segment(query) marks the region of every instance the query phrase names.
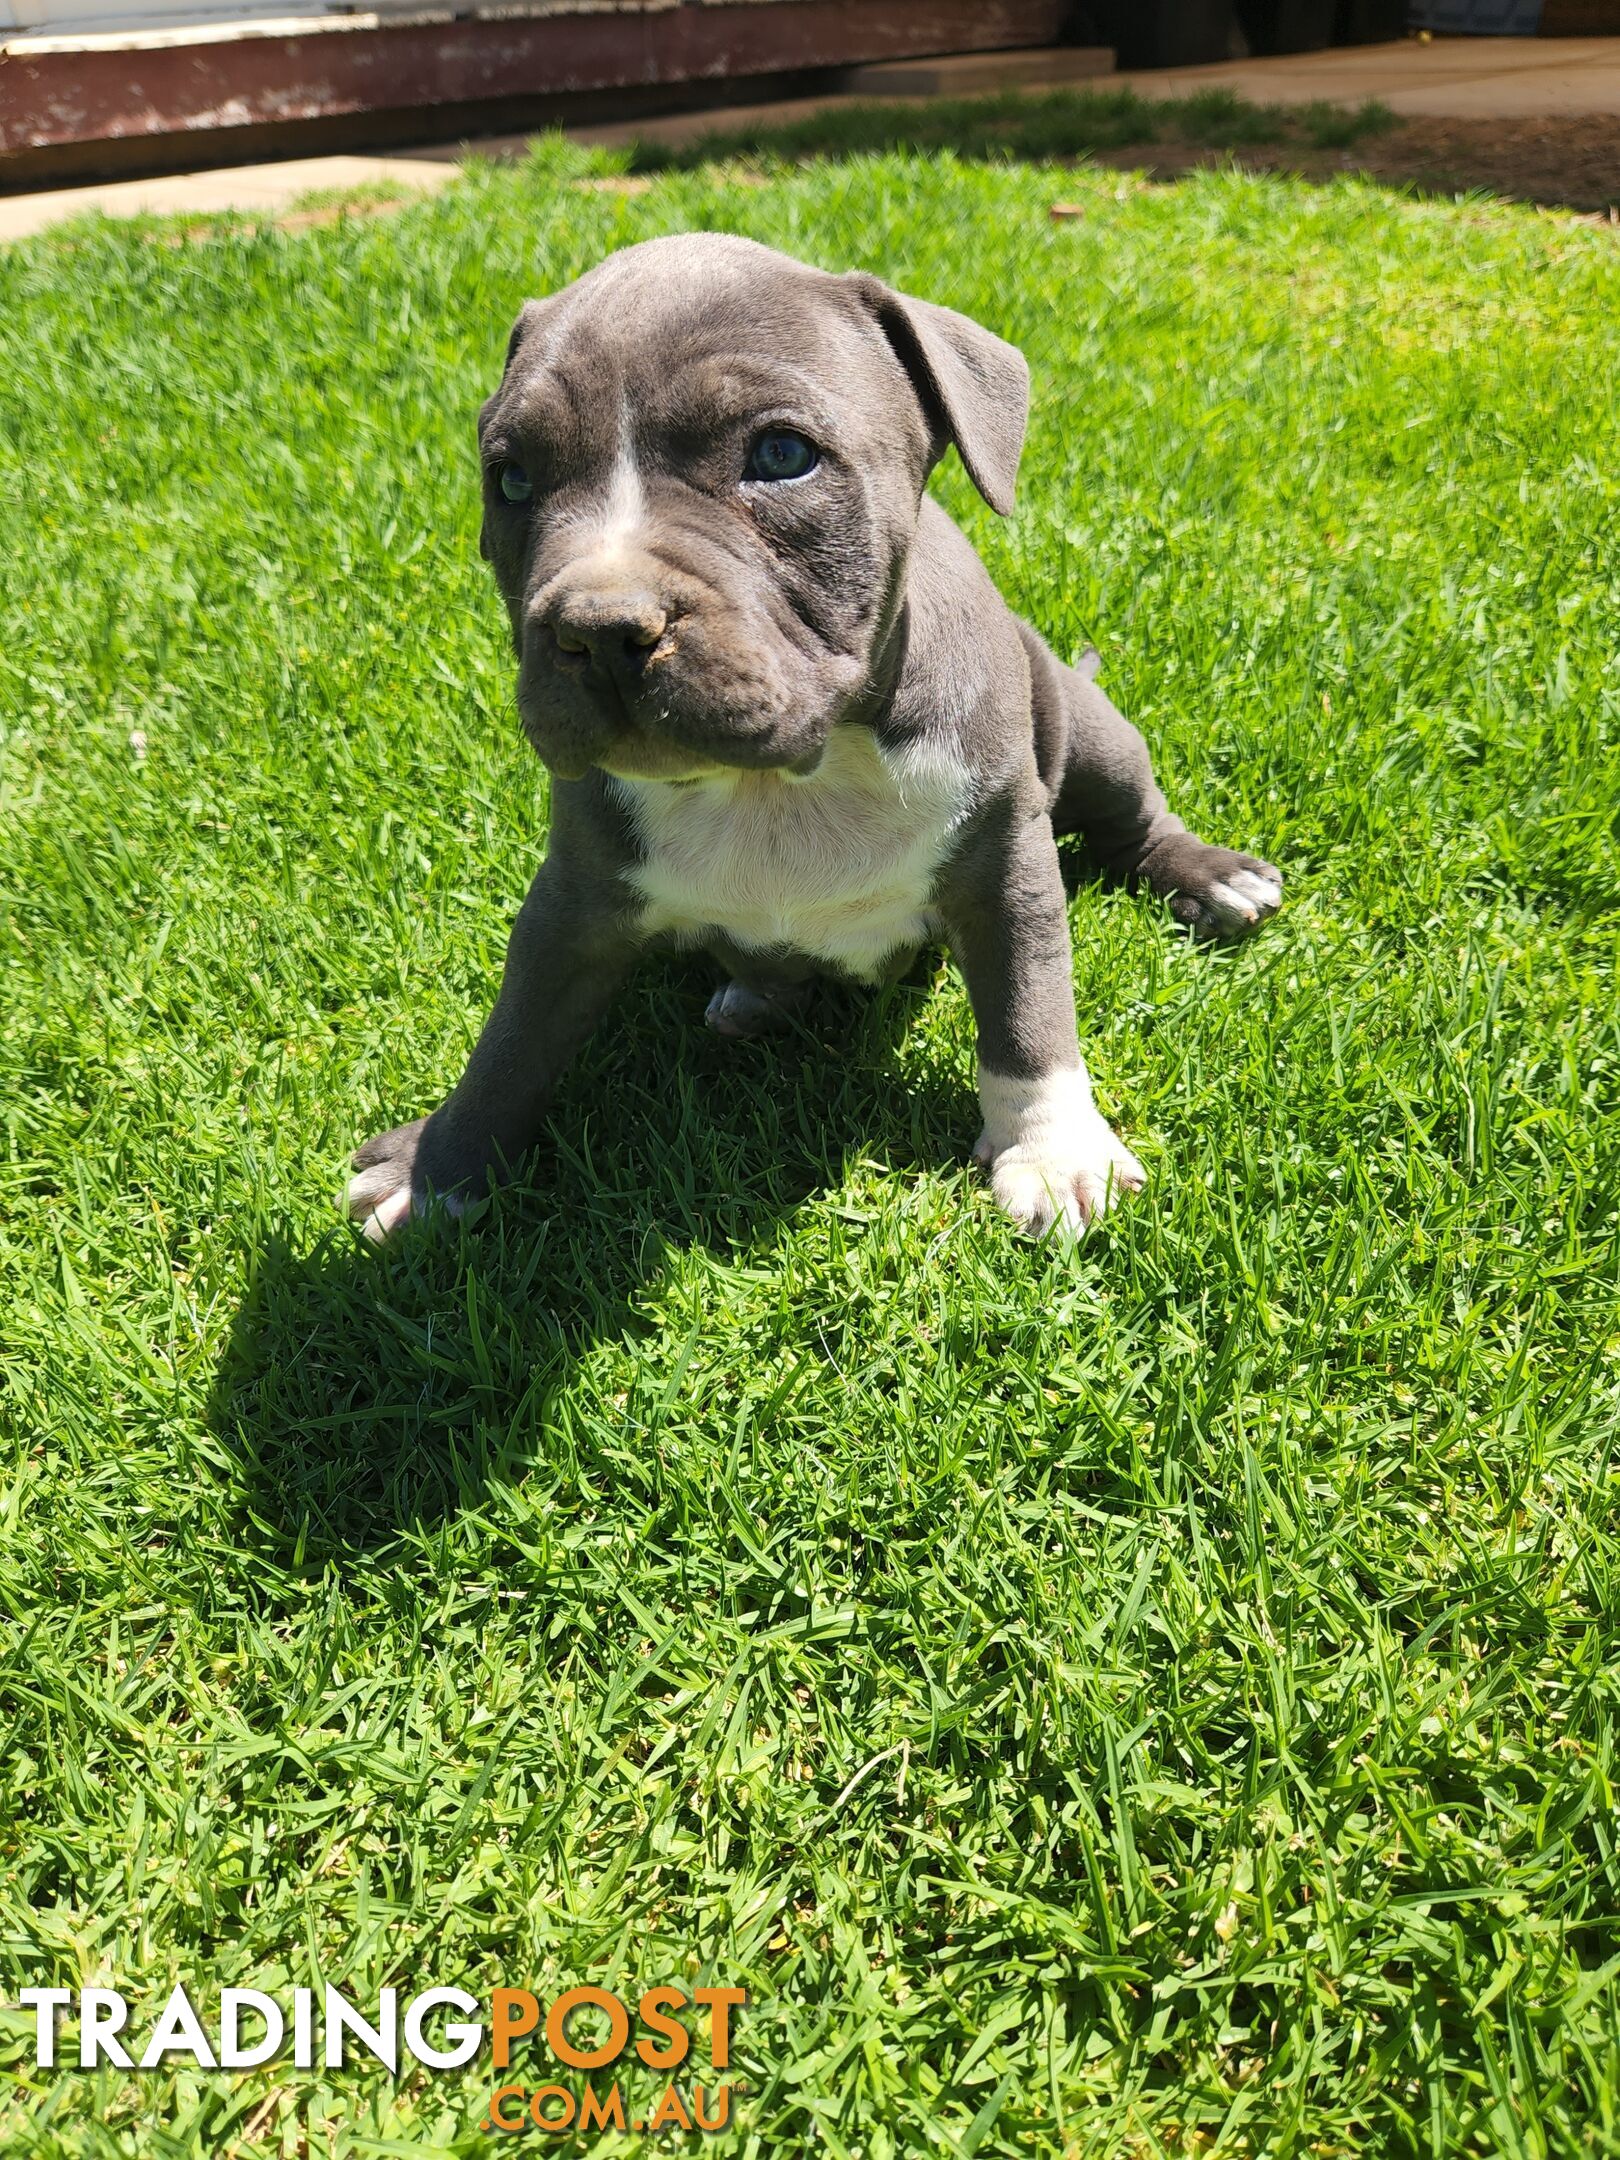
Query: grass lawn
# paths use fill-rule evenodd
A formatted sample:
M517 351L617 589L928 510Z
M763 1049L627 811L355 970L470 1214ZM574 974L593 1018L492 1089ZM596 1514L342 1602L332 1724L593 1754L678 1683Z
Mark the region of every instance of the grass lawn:
M1033 94L1023 89L963 98L841 101L828 107L812 103L802 118L739 125L718 111L712 132L676 145L644 140L633 145L628 162L640 171L685 167L729 156L763 153L778 159L889 151L951 152L964 157L1072 158L1080 154L1167 141L1233 149L1275 144L1318 150L1347 148L1398 125L1395 113L1375 100L1353 109L1324 101L1293 107L1259 105L1218 86L1180 98L1146 99L1127 86L1059 89Z
M396 214L308 229L78 225L0 255L0 1358L0 1986L117 1984L146 2019L172 1986L338 1984L369 2007L380 1985L745 1983L735 2119L707 2152L782 2155L1620 2154L1620 1862L1615 1841L1620 631L1620 255L1612 234L1534 213L1215 173L1164 189L1106 174L910 157L664 174L641 194L585 189L554 149ZM1026 348L1037 388L1018 514L998 523L952 463L936 481L1012 600L1066 654L1091 639L1191 823L1286 866L1284 914L1241 950L1191 950L1158 904L1079 876L1072 914L1084 1047L1151 1188L1076 1251L1021 1245L975 1178L970 1016L955 978L834 1000L786 1047L727 1046L702 1030L703 969L649 969L564 1091L552 1150L480 1219L366 1250L332 1210L351 1145L438 1099L482 1018L546 821L544 775L518 739L501 614L477 555L472 423L517 305L641 236L723 226L967 309ZM36 2071L31 2017L0 2009L0 2152L14 2156L479 2153L490 2073Z

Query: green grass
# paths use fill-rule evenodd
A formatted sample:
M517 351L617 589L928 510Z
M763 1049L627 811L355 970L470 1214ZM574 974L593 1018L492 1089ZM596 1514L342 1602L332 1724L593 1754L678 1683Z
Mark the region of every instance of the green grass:
M1620 2153L1620 1862L1615 1854L1617 1289L1620 569L1614 242L1567 219L1220 173L1167 190L1108 175L886 155L740 183L703 170L630 198L576 192L555 149L386 218L164 246L158 229L85 223L0 254L0 844L4 851L0 1205L0 1985L118 1983L147 2011L182 1977L208 2002L219 1985L622 1984L698 1974L750 1987L729 2156ZM1105 1106L1151 1169L1150 1191L1074 1252L1019 1244L974 1178L970 1016L955 978L830 1005L786 1048L726 1047L701 1029L702 969L649 970L565 1089L552 1150L478 1221L363 1250L331 1207L351 1145L442 1093L491 997L506 925L543 843L544 779L518 739L499 610L477 557L472 425L517 305L640 236L723 225L954 304L1024 345L1037 389L1019 512L999 524L952 466L937 481L1011 599L1067 654L1092 639L1191 822L1287 866L1285 913L1240 950L1190 950L1157 904L1081 878L1072 910L1083 1036ZM36 2072L24 2018L0 2010L0 2150L16 2156L480 2152L483 2075ZM1051 226L1056 188L1090 214Z
M723 157L763 154L776 161L897 151L942 151L972 159L1068 159L1088 153L1163 142L1218 147L1289 144L1308 149L1344 148L1395 126L1397 116L1376 100L1351 108L1321 102L1295 108L1259 105L1217 87L1182 98L1154 100L1123 87L1094 90L1011 91L968 98L848 102L809 111L802 118L749 125L721 124L692 141L674 145L650 140L636 142L626 160L637 171L690 169Z

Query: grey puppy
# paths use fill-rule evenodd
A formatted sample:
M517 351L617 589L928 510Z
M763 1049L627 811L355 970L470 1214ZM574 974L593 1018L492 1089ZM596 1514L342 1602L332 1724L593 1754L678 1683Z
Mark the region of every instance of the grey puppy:
M987 503L1009 511L1028 412L1028 369L1019 351L957 312L903 296L868 274L830 275L739 237L695 233L632 246L518 317L500 386L479 415L485 502L482 543L510 615L523 729L554 776L549 852L517 917L496 1005L452 1094L432 1115L372 1139L356 1155L346 1206L379 1239L439 1195L453 1205L514 1165L540 1134L557 1079L642 953L656 943L703 946L725 973L706 1017L724 1035L775 1026L818 971L869 982L892 978L926 941L946 938L965 978L975 1016L983 1128L976 1150L1000 1206L1025 1229L1078 1228L1145 1174L1096 1109L1078 1043L1069 934L1055 835L1079 831L1103 864L1168 896L1178 917L1204 935L1241 935L1279 906L1281 875L1263 860L1202 842L1168 811L1140 736L1091 681L1095 654L1070 670L1005 605L967 541L924 487L951 442Z

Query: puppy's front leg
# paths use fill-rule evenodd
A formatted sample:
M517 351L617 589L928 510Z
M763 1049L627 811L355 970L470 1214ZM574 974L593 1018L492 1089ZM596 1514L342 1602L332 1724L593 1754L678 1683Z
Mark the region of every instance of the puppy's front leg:
M977 1026L980 1094L984 1123L974 1157L989 1169L995 1200L1021 1227L1038 1234L1055 1224L1073 1234L1121 1194L1145 1183L1145 1171L1097 1111L1078 1043L1065 897L1051 825L1033 771L1016 799L1008 801L966 842L941 889L940 901L954 951L966 980Z
M504 1174L539 1136L554 1084L602 1014L636 958L637 946L593 880L577 877L567 859L554 850L534 880L513 927L498 999L453 1093L433 1114L368 1141L355 1155L344 1204L369 1238L380 1242L438 1194L456 1213L466 1197L482 1193L490 1169Z

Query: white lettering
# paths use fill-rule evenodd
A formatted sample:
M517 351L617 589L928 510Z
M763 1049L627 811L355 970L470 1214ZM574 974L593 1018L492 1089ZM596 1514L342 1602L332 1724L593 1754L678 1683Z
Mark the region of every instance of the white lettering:
M229 2070L253 2067L268 2060L281 2044L284 2031L284 2018L280 2006L267 1994L251 1988L226 1988L220 1996L220 2066ZM262 2019L265 2029L260 2039L251 2044L243 2043L240 2033L241 2012L249 2009Z
M434 2047L423 2036L423 2019L430 2011L444 2003L469 2014L478 2008L477 1998L458 1988L442 1986L429 1989L413 1998L407 2009L404 2022L405 2046L418 2062L435 2069L451 2069L468 2062L477 2052L483 2037L481 2024L461 2022L448 2023L445 2028L446 2047Z
M390 2072L398 2072L397 2017L397 1989L390 1987L379 1991L379 2025L372 2027L338 1990L328 1985L325 1991L325 2063L328 2068L342 2067L344 2062L344 2031L351 2031Z
M63 1988L29 1988L21 1991L18 2002L21 2007L34 2007L36 2015L36 2067L54 2068L55 2056L55 2006L64 2006L70 2001L70 1990Z
M169 2052L182 2051L190 2053L199 2065L206 2068L217 2068L216 2058L183 1986L176 1984L139 2063L142 2069L158 2066Z
M104 2059L121 2068L132 2068L131 2058L116 2037L127 2021L128 2007L121 1993L112 1989L90 1988L82 1991L80 1998L80 2068L94 2068Z

